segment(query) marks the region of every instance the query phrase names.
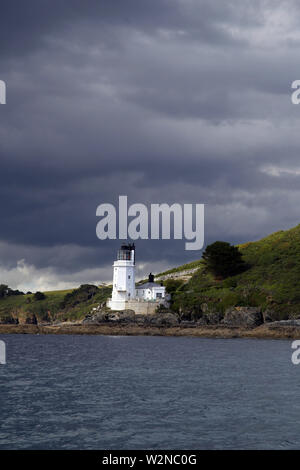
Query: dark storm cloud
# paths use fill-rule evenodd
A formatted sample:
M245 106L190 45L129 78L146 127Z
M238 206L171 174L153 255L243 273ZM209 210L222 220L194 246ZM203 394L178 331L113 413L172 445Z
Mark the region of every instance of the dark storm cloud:
M83 2L79 0L56 1L50 0L30 0L26 2L21 2L14 0L2 0L1 5L0 30L0 41L2 54L7 54L11 57L29 53L44 46L47 38L59 35L66 30L70 30L77 27L88 30L94 27L98 29L101 39L112 46L119 44L118 37L113 33L112 28L123 28L152 33L160 29L182 33L191 38L199 39L214 43L227 41L234 42L223 26L226 21L232 23L243 21L244 25L260 21L259 13L257 9L245 4L241 11L248 13L243 18L237 1L230 1L225 3L201 1L193 2L188 1L156 0L149 2L137 0L120 0L108 1L90 0ZM101 34L103 30L105 34Z
M184 0L172 1L66 1L30 0L26 2L1 2L0 29L0 78L6 80L8 89L7 105L0 107L0 198L2 221L0 235L0 276L18 285L27 277L26 285L52 286L110 278L110 263L119 242L100 242L95 235L97 205L103 202L117 203L118 194L128 194L129 203L186 202L206 204L206 243L221 238L233 242L242 242L297 223L299 199L299 109L290 103L290 83L299 77L295 49L299 41L296 2L240 1L221 2ZM199 257L201 253L185 252L183 242L140 242L138 256L144 273L149 269L157 270Z

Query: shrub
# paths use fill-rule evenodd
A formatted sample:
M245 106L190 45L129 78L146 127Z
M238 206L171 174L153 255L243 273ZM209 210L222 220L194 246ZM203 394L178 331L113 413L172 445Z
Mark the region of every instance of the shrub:
M86 284L84 284L79 287L80 288L74 289L71 293L67 293L64 298L60 305L61 308L72 307L73 307L80 303L85 302L93 298L99 291L98 287L94 285Z
M34 300L36 301L40 301L46 299L46 295L44 293L37 291L34 295Z
M183 284L181 280L171 279L167 279L169 280L164 281L164 285L166 288L166 292L168 293L172 293L174 292Z

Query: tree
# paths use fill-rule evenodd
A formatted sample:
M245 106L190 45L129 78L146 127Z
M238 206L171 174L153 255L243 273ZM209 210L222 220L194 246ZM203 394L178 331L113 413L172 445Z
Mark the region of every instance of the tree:
M44 293L37 291L34 295L34 300L37 301L44 300L46 297Z
M8 296L9 290L8 286L4 284L0 284L0 298L4 298L4 297Z
M215 277L223 279L227 277L235 275L245 270L246 269L246 265L242 258L242 254L237 247L229 244L228 242L217 241L212 244L206 247L202 257L207 268Z
M3 298L16 295L24 295L24 293L18 290L13 290L6 285L4 284L0 284L0 298Z

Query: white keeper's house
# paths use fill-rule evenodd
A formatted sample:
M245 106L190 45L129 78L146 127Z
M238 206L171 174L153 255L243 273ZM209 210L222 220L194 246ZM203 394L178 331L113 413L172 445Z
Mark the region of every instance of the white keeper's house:
M160 300L165 298L165 287L160 284L154 282L154 276L150 272L148 282L141 284L136 286L136 298L146 300L152 301L153 300Z
M169 307L168 296L163 285L154 282L154 277L150 272L148 282L136 285L135 280L136 252L134 244L123 244L118 252L116 260L113 265L113 284L112 297L107 301L107 306L113 310L121 310L130 309L138 313L148 314L155 313L157 306L162 305Z

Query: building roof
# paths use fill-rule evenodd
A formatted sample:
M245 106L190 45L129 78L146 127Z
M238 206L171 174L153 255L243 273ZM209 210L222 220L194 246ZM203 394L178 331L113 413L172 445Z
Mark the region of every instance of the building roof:
M155 287L164 287L159 284L154 282L146 282L146 283L136 286L136 289L151 289Z

